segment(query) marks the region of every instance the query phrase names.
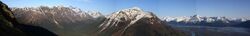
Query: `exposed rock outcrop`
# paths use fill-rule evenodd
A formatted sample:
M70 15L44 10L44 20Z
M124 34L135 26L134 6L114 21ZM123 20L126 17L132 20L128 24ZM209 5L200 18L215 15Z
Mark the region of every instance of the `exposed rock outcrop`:
M164 24L167 24L162 21L156 16L151 12L146 12L141 9L137 7L132 7L134 8L130 8L118 11L119 12L114 13L111 15L107 17L103 23L99 26L100 30L98 31L99 35L100 36L185 36L185 34L179 31L174 29L167 25Z
M21 24L17 21L12 12L8 7L8 6L0 1L1 6L0 7L1 8L0 11L0 36L57 36L57 35L49 31L48 30L41 27L28 25Z

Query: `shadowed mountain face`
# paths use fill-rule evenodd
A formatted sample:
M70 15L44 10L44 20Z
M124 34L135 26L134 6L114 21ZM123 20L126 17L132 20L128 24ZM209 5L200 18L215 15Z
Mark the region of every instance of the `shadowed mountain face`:
M15 15L14 15L17 19L20 22L24 24L36 26L40 26L45 28L59 35L60 36L94 36L96 31L97 31L98 27L98 25L100 25L103 21L105 18L105 16L104 16L98 12L90 11L88 11L88 14L86 11L82 11L79 9L73 7L57 6L51 7L45 6L42 6L34 8L29 7L23 8L12 8L12 12L13 11Z
M250 29L250 20L247 21L243 22L242 22L238 24L232 26L238 27L241 27Z
M36 26L26 25L18 23L16 19L12 13L12 11L8 8L9 7L0 1L1 6L0 7L1 8L0 11L0 36L57 36L57 35L41 27Z
M78 9L73 8L69 7L65 7L57 6L50 8L52 7L40 6L42 7L34 8L12 8L12 11L14 11L15 16L19 22L29 25L40 26L50 30L51 31L58 34L60 36L183 36L187 35L185 34L184 33L174 29L167 25L165 24L167 23L163 22L156 16L152 13L148 12L145 12L141 9L137 7L126 9L120 11L112 14L110 16L106 17L102 15L98 12L90 13L91 11L87 13L85 12L87 11L81 11Z
M86 11L81 11L80 9L72 8L74 7L55 6L54 7L40 6L41 7L31 8L33 7L17 8L12 8L11 11L13 11L15 18L17 18L17 21L14 22L18 22L23 23L16 26L17 27L22 29L19 29L24 31L24 32L28 31L29 32L40 32L40 30L37 30L35 29L40 29L42 28L32 27L27 25L38 26L40 26L45 28L55 33L60 36L185 36L187 35L178 30L176 30L168 25L166 25L166 23L162 21L156 16L152 13L150 12L146 12L141 9L137 7L130 8L119 11L114 13L107 17L106 17L102 15L98 12L90 13L86 13ZM35 33L31 35L40 35ZM25 27L19 26L21 25L25 25ZM30 30L23 30L24 29L32 29ZM31 30L36 30L36 31L31 31ZM91 10L90 12L92 12Z
M105 21L99 26L100 30L98 31L100 36L186 36L185 34L179 31L175 30L169 26L166 26L164 22L163 22L152 13L145 12L141 9L137 7L132 7L134 8L125 9L112 14L113 15L108 16L106 20L105 18Z

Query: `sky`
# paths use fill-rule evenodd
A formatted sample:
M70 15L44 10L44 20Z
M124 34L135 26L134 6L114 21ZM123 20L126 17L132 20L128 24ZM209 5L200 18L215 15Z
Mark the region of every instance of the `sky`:
M71 6L82 9L84 11L99 11L104 14L107 15L120 10L132 7L138 7L144 10L144 11L148 11L152 12L158 16L162 17L163 16L192 16L196 14L200 15L201 16L219 16L236 17L250 17L250 0L0 0L5 3L10 7L35 7L43 5L44 6L59 6L57 5Z

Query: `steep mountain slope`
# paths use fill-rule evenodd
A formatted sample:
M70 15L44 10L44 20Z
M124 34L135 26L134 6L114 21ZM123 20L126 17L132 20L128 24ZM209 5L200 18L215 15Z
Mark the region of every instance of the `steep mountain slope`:
M137 7L132 7L134 8L130 8L118 11L118 12L113 13L113 14L108 16L103 23L99 26L100 30L98 32L99 36L185 36L185 34L181 32L174 29L167 25L158 18L152 13L150 12L146 12L141 9Z
M1 4L0 9L1 7L0 12L0 36L57 36L57 35L49 31L48 30L41 27L36 26L26 25L18 23L18 22L14 16L11 10L9 9L7 5L6 5L0 1L0 6Z
M41 7L31 8L33 7L17 8L12 8L12 11L14 11L15 16L19 22L21 22L25 24L31 25L45 27L43 28L49 29L49 30L54 32L60 36L89 36L94 35L93 32L94 34L97 30L97 26L106 18L103 15L97 12L94 14L93 12L93 16L91 13L91 15L83 11L82 11L79 9L73 7L57 6L52 7L44 6L39 6Z

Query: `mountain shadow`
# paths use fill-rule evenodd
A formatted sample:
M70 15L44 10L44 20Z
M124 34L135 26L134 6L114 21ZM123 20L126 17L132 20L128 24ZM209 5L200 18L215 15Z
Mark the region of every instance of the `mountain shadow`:
M48 30L41 27L28 25L21 24L18 22L17 21L15 17L14 17L12 12L8 7L7 5L0 1L0 5L1 3L0 8L1 8L0 11L0 36L57 36L57 35L49 31Z

